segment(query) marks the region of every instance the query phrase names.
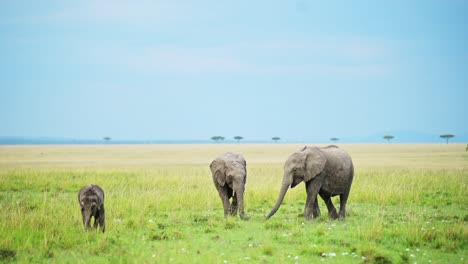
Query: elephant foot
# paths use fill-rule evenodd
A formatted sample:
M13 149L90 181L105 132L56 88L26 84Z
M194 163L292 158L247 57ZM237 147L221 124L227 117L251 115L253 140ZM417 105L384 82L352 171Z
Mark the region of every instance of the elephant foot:
M345 215L340 213L338 220L341 221L345 221Z
M241 213L240 216L241 219L244 220L249 220L249 218L245 213Z
M335 220L339 218L338 213L337 215L336 209L333 209L329 214L329 218L333 220Z
M231 207L229 213L231 216L237 216L237 211L238 211L237 207Z

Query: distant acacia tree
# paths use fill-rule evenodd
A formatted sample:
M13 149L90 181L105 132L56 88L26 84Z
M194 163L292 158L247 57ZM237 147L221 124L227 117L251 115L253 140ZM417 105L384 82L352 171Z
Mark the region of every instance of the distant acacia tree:
M330 140L335 142L339 140L339 138L333 137L334 138L330 138Z
M221 136L215 136L211 137L212 140L218 143L221 141L223 141L225 138Z
M446 144L448 144L449 139L453 138L454 137L456 136L452 134L442 134L444 135L440 135L440 138L446 139Z
M242 141L243 137L241 136L235 136L234 139L239 143L241 139Z
M278 141L282 138L278 137L272 137L272 139L276 144L277 142Z
M103 137L103 140L107 142L108 142L112 139L110 137L106 136L107 137Z
M384 135L386 136L382 137L388 141L389 144L391 142L389 141L395 137L391 135Z

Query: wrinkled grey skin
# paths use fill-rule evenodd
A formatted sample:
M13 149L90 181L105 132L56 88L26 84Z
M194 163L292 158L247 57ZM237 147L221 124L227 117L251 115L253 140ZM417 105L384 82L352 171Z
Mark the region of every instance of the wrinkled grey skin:
M82 215L82 219L85 231L87 231L90 227L91 222L91 218L94 217L94 228L96 231L99 224L102 232L105 232L105 220L104 197L104 192L99 186L91 184L81 188L78 194L78 199L80 206Z
M301 182L305 182L307 196L304 215L307 220L320 216L320 211L317 198L318 193L325 202L331 219L345 220L346 205L352 183L354 172L353 164L351 158L347 153L336 146L332 145L324 148L312 147L305 147L301 150L291 155L285 163L284 168L284 174L280 192L276 204L266 218L268 219L276 213L280 206L289 187L293 188ZM331 200L332 196L340 195L340 209L338 214Z
M244 158L241 154L228 152L216 158L210 165L214 184L218 192L223 204L225 218L229 215L236 216L238 211L242 219L247 219L244 209L244 193L247 175L246 170L246 162ZM232 203L228 200L232 198Z

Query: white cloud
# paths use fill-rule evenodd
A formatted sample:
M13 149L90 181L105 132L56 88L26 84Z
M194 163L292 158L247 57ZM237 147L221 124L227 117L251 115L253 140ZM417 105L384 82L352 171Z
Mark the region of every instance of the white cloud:
M334 42L317 40L309 40L256 42L235 44L203 48L158 46L148 47L128 55L126 62L128 66L140 71L182 73L245 73L260 74L264 73L279 74L306 74L331 75L338 74L352 76L381 76L387 74L391 71L390 64L387 60L389 55L384 45L361 41L338 41Z
M76 23L94 25L115 25L138 26L143 27L159 25L166 25L170 23L186 21L190 18L193 11L196 6L190 1L176 3L172 1L146 0L133 1L123 0L85 0L81 1L60 2L60 7L50 8L48 13L38 14L29 14L25 16L20 15L6 19L2 19L0 23L8 25L16 25L29 24L33 25L42 24L54 24L58 23L65 24Z

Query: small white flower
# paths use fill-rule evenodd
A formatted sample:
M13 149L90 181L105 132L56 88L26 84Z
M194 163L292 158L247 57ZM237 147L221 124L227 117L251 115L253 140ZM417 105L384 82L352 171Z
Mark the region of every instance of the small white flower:
M253 247L253 244L251 243L250 242L248 246L250 247Z
M228 263L228 261L226 260L222 261L225 263Z
M336 257L336 253L332 252L327 255L331 257Z
M153 223L154 221L151 219L148 220L149 223Z
M342 252L342 255L345 256L349 254L348 252Z
M418 248L416 248L416 251L419 252L421 250Z
M156 256L156 254L154 254L153 253L152 258L155 258Z
M298 260L299 258L299 256L295 256L295 258L293 259Z
M409 251L411 249L407 248L406 247L406 251Z
M186 252L186 249L185 248L181 248L182 253L183 252Z
M414 254L410 254L410 257L415 258L417 256Z

